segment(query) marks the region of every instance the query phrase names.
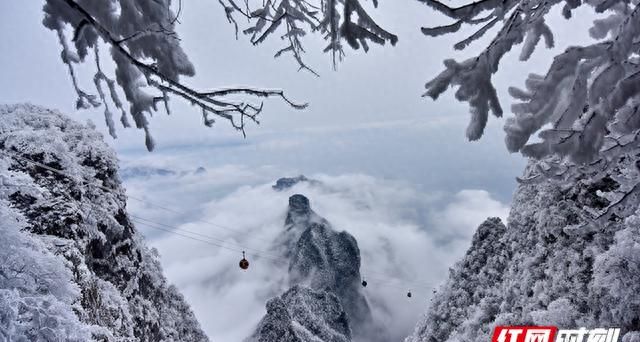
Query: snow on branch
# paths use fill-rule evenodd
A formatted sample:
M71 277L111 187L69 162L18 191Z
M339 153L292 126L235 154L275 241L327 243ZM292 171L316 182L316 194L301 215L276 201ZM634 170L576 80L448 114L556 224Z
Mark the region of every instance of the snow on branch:
M619 186L615 192L603 194L611 204L601 212L589 215L591 219L598 221L624 216L621 210L634 210L640 200L640 169L626 164L639 160L640 104L640 8L637 3L624 0L590 0L583 2L572 0L481 0L456 8L450 7L436 0L418 0L455 21L450 24L421 30L425 35L436 36L455 33L464 25L480 25L479 29L469 37L454 45L455 49L463 49L486 33L500 21L501 26L494 38L477 56L461 62L444 60L445 70L426 84L426 95L436 99L450 87L457 87L456 100L469 102L471 117L466 136L471 140L480 139L487 124L489 110L498 117L503 114L491 77L498 71L501 58L517 45L522 44L520 60L527 60L542 40L548 48L554 46L553 31L544 20L554 6L563 4L562 13L569 20L573 9L585 5L591 6L597 13L609 12L607 18L595 20L589 33L597 42L583 46L572 46L556 56L545 75L530 74L523 89L511 87L508 93L518 101L511 108L512 115L505 124L507 150L540 160L537 169L518 181L525 182L536 182L549 179L561 181L583 179L586 175L594 181L618 173L620 169L631 170L615 179ZM535 133L539 139L535 142L531 141Z
M45 18L43 22L46 27L57 32L62 48L62 60L68 67L74 88L78 96L77 109L104 106L105 120L111 136L116 137L115 125L108 99L120 113L120 121L124 127L130 127L126 111L119 96L116 84L120 86L130 106L129 111L137 128L145 130L147 149L151 151L154 145L149 129L146 115L158 111L157 104L161 102L169 115L169 96L179 96L200 109L204 124L211 127L216 118L226 120L244 135L246 122L259 123L258 116L262 111L263 103L256 98L277 97L296 109L303 109L307 104L297 104L287 98L281 90L257 89L243 87L202 91L193 89L180 81L180 76L193 76L196 71L179 44L179 39L174 27L182 7L180 2L177 15L171 11L171 0L129 0L107 1L73 0L48 0L44 6ZM93 95L81 89L77 80L74 66L83 62L92 49L97 70L93 80L98 95ZM115 64L115 80L103 73L98 47L101 42L110 47L111 58ZM229 99L229 95L249 96L249 101L237 101ZM65 35L65 29L70 26L73 30L73 38L69 41ZM107 85L108 93L104 90L103 85Z
M568 156L578 162L585 162L597 157L602 139L618 112L628 105L627 101L636 98L635 74L638 70L638 44L640 40L638 16L638 7L625 1L596 0L587 2L598 12L609 10L614 13L606 19L596 20L590 32L595 38L607 40L587 46L569 48L555 58L546 76L531 75L526 84L527 89L509 88L511 95L523 102L513 106L512 111L515 117L508 119L505 129L507 133L507 146L511 152L520 151L527 155L539 158L555 153ZM545 22L545 17L554 5L564 4L563 12L568 19L572 10L583 4L575 1L480 0L457 8L450 7L436 0L419 0L439 12L455 20L452 24L421 29L426 35L435 36L457 32L464 25L483 25L475 33L454 46L461 50L488 32L489 28L502 21L502 26L492 41L477 57L461 62L445 60L445 71L426 84L426 95L436 99L451 86L457 86L456 99L470 103L472 119L466 136L472 140L480 138L486 125L489 109L496 116L501 116L502 112L491 79L492 75L497 72L500 61L514 46L523 43L520 59L527 60L541 40L545 41L547 47L554 47L553 31ZM543 133L543 144L528 144L529 138L547 124L555 125L554 129ZM590 125L578 128L579 133L563 137L553 134L557 128L566 129L587 121ZM579 136L583 145L578 146L570 143ZM590 111L583 111L588 106Z
M394 46L397 42L397 36L380 27L364 8L359 0L267 0L256 4L255 9L246 0L243 8L231 0L219 0L224 8L228 20L235 25L237 33L238 25L232 14L237 13L249 20L250 26L242 32L249 35L251 42L255 45L262 43L279 31L284 32L278 37L285 41L285 46L276 52L274 57L278 57L284 54L291 54L301 69L319 75L304 62L302 56L305 51L303 44L303 37L309 32L319 32L328 43L323 52L331 52L334 66L344 55L343 40L353 49L361 48L368 52L370 42L381 45L389 42ZM377 8L377 0L373 0L373 5Z

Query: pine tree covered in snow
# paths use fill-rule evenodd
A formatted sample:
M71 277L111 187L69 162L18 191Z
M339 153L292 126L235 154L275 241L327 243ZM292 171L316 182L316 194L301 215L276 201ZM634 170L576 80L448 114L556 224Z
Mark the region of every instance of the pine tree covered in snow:
M12 341L86 341L92 339L102 341L207 341L189 307L175 288L167 283L154 251L147 248L128 217L125 205L125 194L118 177L116 156L102 140L102 136L90 127L75 123L59 113L30 105L0 106L0 219L1 223L0 266L0 336Z

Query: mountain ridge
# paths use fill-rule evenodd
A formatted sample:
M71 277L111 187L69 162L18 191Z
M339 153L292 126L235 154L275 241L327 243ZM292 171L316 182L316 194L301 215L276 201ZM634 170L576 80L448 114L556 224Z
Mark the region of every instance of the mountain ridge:
M12 339L24 338L35 341L58 340L86 340L90 338L101 341L208 341L188 305L177 289L166 281L155 250L147 248L127 214L125 193L118 175L117 159L114 153L104 142L101 135L91 127L77 123L58 112L31 105L1 105L0 110L0 172L0 205L3 211L3 229L19 236L23 243L40 245L48 261L60 269L60 276L53 282L41 284L36 280L27 287L0 281L0 306L6 305L14 315L8 326L0 326L0 335ZM50 315L49 323L33 320L33 313L48 310L46 302L60 302L59 310L75 315L77 321L74 328L61 328L55 314ZM32 293L44 299L26 310L16 310L16 300ZM56 286L72 289L65 297L56 296ZM15 274L16 270L5 263L3 273ZM73 329L83 332L76 338ZM35 279L43 274L27 274ZM42 167L29 162L29 159L47 167ZM61 170L59 174L46 168Z

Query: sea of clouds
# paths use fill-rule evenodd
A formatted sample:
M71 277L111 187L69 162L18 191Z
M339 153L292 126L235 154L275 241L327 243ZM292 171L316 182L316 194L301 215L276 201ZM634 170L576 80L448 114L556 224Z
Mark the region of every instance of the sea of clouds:
M489 216L507 217L509 206L493 198L487 191L471 189L450 193L443 192L425 193L408 183L381 179L362 174L348 174L338 175L312 174L305 176L320 181L319 185L301 183L285 191L275 191L272 186L278 177L296 175L272 166L256 167L226 165L199 170L184 168L170 173L131 175L125 181L129 197L129 213L161 225L138 223L137 228L146 236L150 245L158 249L166 276L184 294L209 337L216 341L241 341L250 334L264 313L266 301L286 290L287 264L271 258L274 239L282 232L289 196L298 192L308 197L314 211L328 220L336 230L345 230L357 238L362 260L361 272L370 284L364 289L375 317L390 333L394 340L400 340L409 333L427 306L434 289L445 279L449 267L463 255L477 226ZM240 250L246 250L251 264L248 271L239 270ZM170 227L180 228L182 235L165 232ZM413 298L407 298L406 291L412 291Z

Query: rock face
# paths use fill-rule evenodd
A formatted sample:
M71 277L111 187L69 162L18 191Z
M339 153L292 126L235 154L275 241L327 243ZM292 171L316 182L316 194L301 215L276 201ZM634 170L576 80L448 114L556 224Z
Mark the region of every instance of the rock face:
M361 290L360 263L360 253L355 238L346 232L335 232L328 221L316 214L311 208L308 198L298 194L290 197L289 208L285 221L285 230L277 243L285 256L289 258L289 278L291 289L281 296L273 299L267 305L267 314L260 324L251 341L269 342L274 341L344 341L360 340L371 332L373 326L370 308ZM277 327L278 335L268 335L268 326ZM273 339L273 336L289 336L288 339ZM376 339L367 338L370 342Z
M484 307L478 310L477 306L485 306L496 303L486 299L500 296L493 284L498 284L502 282L505 269L512 253L508 247L502 239L507 229L499 218L489 218L479 226L473 237L471 246L464 257L450 270L449 277L443 288L434 296L426 319L429 323L424 322L409 341L446 341L453 336L452 330L465 325L472 315L486 309Z
M597 193L614 191L618 186L613 175L594 181L586 177L569 184L560 184L547 181L537 184L520 185L516 192L509 218L509 223L506 227L497 219L489 219L479 227L464 258L451 269L448 280L434 296L423 321L418 324L412 336L407 338L405 342L490 341L493 328L497 325L555 325L561 328L597 328L618 327L622 328L620 341L638 341L640 336L640 213L637 200L626 203L634 208L635 214L623 219L613 217L607 222L590 226L584 217L585 210L602 210L609 205L609 200ZM533 162L525 173L525 179L536 166ZM620 172L632 172L634 161L630 161L629 169Z
M289 202L284 227L284 232L279 236L274 244L274 248L281 254L290 259L303 232L307 229L310 224L315 223L321 225L330 226L329 222L315 213L311 208L308 198L302 195L294 195L289 198Z
M282 295L267 301L267 314L261 321L253 336L246 341L254 342L301 342L310 341L347 342L351 341L351 332L346 314L343 310L339 299L330 292L322 291L315 291L307 287L295 285Z
M371 313L367 301L361 292L360 255L356 240L347 232L336 232L327 224L312 222L307 225L292 252L289 268L290 285L303 284L311 288L335 294L339 299L347 315L356 334L360 328L371 322Z
M147 248L126 213L126 197L118 176L116 155L102 140L102 136L91 128L74 122L59 113L30 105L0 106L0 231L0 251L14 250L0 265L0 304L0 340L64 341L207 341L187 303L174 287L166 282L155 251ZM26 279L20 282L9 280L17 277ZM27 160L35 161L45 166L35 165ZM45 265L47 269L40 270L38 265ZM51 170L62 170L61 174Z

